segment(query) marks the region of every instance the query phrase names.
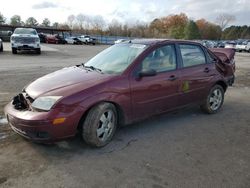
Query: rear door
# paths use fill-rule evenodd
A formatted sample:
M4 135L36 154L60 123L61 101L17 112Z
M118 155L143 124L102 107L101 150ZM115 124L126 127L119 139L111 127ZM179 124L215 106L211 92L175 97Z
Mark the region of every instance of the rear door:
M132 102L134 118L138 119L147 117L151 115L160 113L175 107L178 101L179 75L179 70L177 70L177 66L176 49L174 44L167 44L159 47L151 51L144 59L140 64L136 74L141 71L144 71L152 69L156 71L156 75L147 77L142 77L132 76L130 80Z
M196 44L181 43L177 46L179 46L179 55L181 58L182 64L181 71L181 75L180 79L181 83L181 95L180 99L182 104L185 105L190 103L194 103L198 102L202 100L206 97L209 86L210 88L211 82L216 72L215 68L214 63L208 63L206 53L200 45Z

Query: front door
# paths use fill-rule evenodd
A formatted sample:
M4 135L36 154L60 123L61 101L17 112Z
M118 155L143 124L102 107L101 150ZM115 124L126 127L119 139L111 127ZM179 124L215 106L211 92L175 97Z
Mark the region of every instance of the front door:
M139 119L147 117L151 115L160 113L166 111L175 107L178 101L178 94L180 84L179 81L179 72L177 69L177 62L175 46L169 44L157 48L149 53L141 63L140 67L138 72L144 72L150 70L156 71L156 75L152 76L145 76L141 77L133 76L130 79L131 93L133 112L135 119Z

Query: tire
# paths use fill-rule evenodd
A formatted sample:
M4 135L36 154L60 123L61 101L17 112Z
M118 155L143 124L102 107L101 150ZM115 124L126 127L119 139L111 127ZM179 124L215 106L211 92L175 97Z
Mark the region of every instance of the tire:
M202 111L209 114L214 114L218 112L222 106L224 101L224 90L221 85L216 85L212 87L211 90L210 90L205 102L201 106Z
M1 45L0 50L0 52L3 52L3 45Z
M12 52L13 54L17 54L17 49L16 48L12 48Z
M116 130L117 124L117 112L115 107L113 104L104 102L94 107L89 111L85 120L83 123L82 128L82 136L84 141L88 144L95 147L102 147L106 145L111 141Z
M41 54L41 49L39 47L37 50L36 48L36 53L39 54Z

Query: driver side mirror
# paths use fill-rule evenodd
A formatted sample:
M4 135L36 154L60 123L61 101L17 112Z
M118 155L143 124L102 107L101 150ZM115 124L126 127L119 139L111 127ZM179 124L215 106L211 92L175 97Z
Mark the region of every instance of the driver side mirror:
M157 73L154 69L147 69L149 70L144 70L139 72L138 74L138 78L147 77L155 76Z

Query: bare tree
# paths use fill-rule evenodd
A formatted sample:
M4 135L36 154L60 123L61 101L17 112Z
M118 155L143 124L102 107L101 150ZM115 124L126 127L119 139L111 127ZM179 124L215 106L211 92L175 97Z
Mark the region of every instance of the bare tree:
M103 29L105 26L105 22L102 16L98 15L96 17L95 15L92 19L92 24L91 22L92 26L92 29L96 30L100 30L99 31Z
M3 13L2 15L0 11L0 25L4 23L5 23L6 19L3 15Z
M73 24L75 20L76 19L74 15L72 14L73 15L69 15L68 18L68 23L71 29L73 29Z
M44 19L41 25L47 27L49 27L51 24L50 20L48 18L44 18Z
M83 14L78 14L76 17L76 19L78 23L80 29L82 30L84 27L84 23L86 19L86 16Z
M122 32L122 24L117 20L115 19L114 18L108 26L108 31L110 35L120 35Z
M224 14L220 14L216 19L216 22L221 28L223 30L227 27L229 23L234 22L236 19L237 18L233 15L225 13L222 13Z

